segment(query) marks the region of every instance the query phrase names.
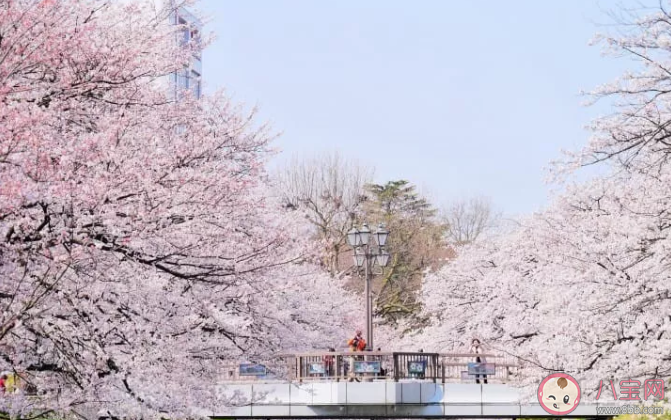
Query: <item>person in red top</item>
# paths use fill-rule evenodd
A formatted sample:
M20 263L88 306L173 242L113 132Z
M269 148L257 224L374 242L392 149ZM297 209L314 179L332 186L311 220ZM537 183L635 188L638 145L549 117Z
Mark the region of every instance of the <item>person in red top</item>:
M4 372L1 377L0 375L0 393L3 394L5 393L5 382L7 378L7 376Z
M355 352L363 352L366 348L366 340L362 336L362 330L356 330L355 337L349 340L347 344L348 344L350 351ZM358 383L359 379L354 377L356 376L354 370L355 361L355 357L350 357L349 364L349 374L350 378L349 381L351 382L355 380L355 378Z
M360 330L356 330L356 334L354 338L353 338L348 341L348 345L351 351L364 351L366 348L366 342L364 338L362 336L362 331Z
M325 376L330 377L330 376L334 376L334 356L330 355L324 355L323 357L323 361L325 368ZM335 352L335 348L330 348L327 350L331 353Z

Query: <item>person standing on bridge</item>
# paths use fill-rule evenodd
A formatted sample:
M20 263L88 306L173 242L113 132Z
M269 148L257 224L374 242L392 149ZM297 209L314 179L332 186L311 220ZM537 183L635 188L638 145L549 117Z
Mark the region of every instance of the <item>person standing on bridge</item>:
M478 370L483 369L485 364L486 364L486 360L484 356L481 356L484 352L481 346L480 342L476 337L472 341L470 351L471 354L475 354L474 362L478 364ZM484 380L484 384L487 384L487 375L485 374L481 375L476 373L476 383L479 384L481 376Z
M350 350L355 352L358 351L364 351L366 348L366 341L362 336L362 331L360 330L356 330L356 332L355 337L349 340L348 343Z
M355 337L349 340L347 344L348 344L350 351L355 352L363 352L366 348L367 342L362 336L362 330L356 330ZM352 356L349 361L349 374L350 378L349 381L351 382L355 380L359 381L359 379L355 377L354 364L356 357Z
M324 376L329 377L330 377L334 376L334 363L335 357L332 355L324 355L323 357L323 361L325 368L325 372ZM330 353L334 353L336 349L332 348L329 348L328 351Z

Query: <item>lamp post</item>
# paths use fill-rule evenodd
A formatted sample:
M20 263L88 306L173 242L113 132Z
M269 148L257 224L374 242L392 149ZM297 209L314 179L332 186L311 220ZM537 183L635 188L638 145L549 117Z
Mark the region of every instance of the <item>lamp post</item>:
M364 267L365 282L366 316L367 325L366 330L366 340L368 349L374 349L373 338L373 327L372 312L371 281L373 268L376 264L381 267L387 266L389 259L389 253L384 249L386 244L389 233L385 228L383 224L380 224L375 233L371 232L367 224L364 223L360 230L354 227L347 233L347 239L348 243L354 250L354 261L358 269Z

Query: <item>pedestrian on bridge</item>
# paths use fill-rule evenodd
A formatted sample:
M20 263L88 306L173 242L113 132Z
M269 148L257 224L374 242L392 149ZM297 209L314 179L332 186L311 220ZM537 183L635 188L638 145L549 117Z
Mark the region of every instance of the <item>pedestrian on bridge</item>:
M349 349L353 352L363 352L366 348L367 342L362 336L362 330L356 330L354 338L350 339L348 342ZM355 376L354 366L356 357L352 356L349 361L349 374L350 378L349 381L352 382L355 380L360 381L357 377L356 379Z
M366 348L366 341L362 336L362 331L360 330L356 330L355 337L349 340L348 343L350 350L355 352L358 351L364 351Z
M473 338L471 344L470 353L476 355L474 359L475 363L478 363L478 370L485 369L486 360L484 356L479 356L484 353L480 342L477 338ZM484 381L484 384L487 384L487 375L485 374L479 375L481 374L476 374L476 383L479 384L480 382L480 377L482 377Z
M335 357L332 355L324 355L323 357L323 361L325 368L325 372L324 376L329 377L335 376L334 375L334 365ZM335 348L329 348L328 351L329 353L333 353L335 352Z

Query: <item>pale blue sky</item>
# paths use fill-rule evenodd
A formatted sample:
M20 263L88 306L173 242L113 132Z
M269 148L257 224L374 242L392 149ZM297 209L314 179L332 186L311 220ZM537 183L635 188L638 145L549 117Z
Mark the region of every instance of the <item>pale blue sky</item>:
M565 148L574 148L586 142L588 134L583 127L593 116L609 111L606 106L584 108L578 92L612 80L630 63L602 57L600 49L587 44L602 23L610 22L604 11L615 6L615 2L587 0L423 1L205 0L200 7L210 20L205 30L214 32L218 39L205 51L203 65L207 91L224 86L236 101L261 107L260 117L284 133L275 145L283 150L274 165L299 154L338 149L345 155L376 167L376 180L406 179L422 187L438 205L466 196L488 196L496 207L509 215L529 213L546 205L549 190L543 168Z

